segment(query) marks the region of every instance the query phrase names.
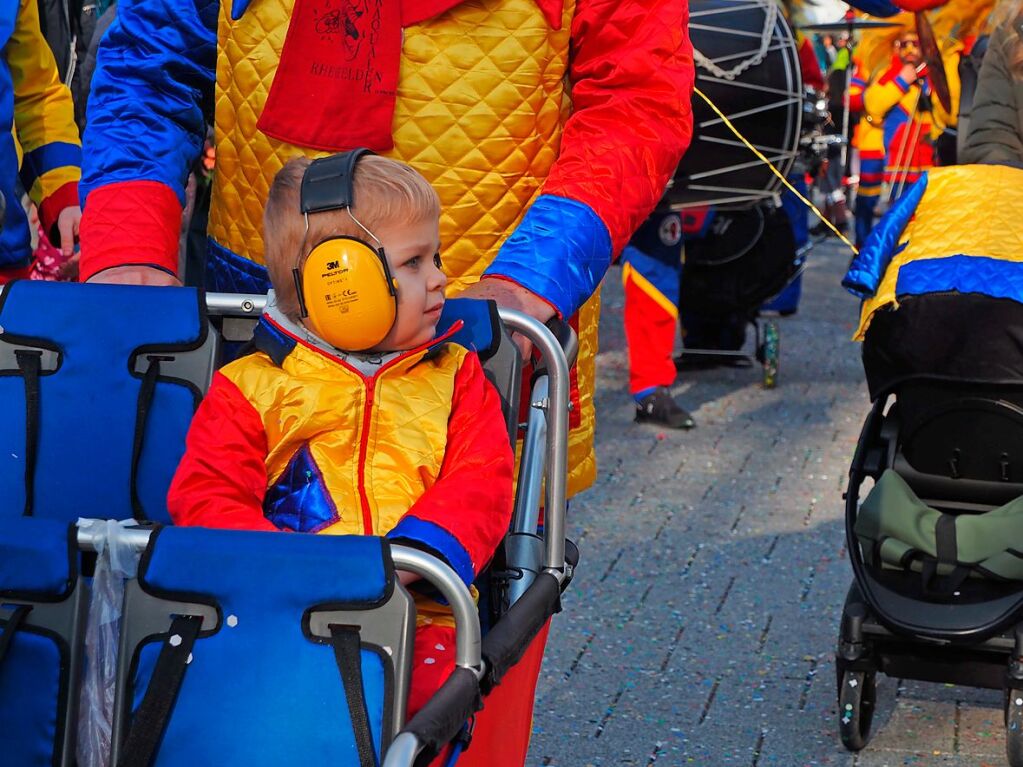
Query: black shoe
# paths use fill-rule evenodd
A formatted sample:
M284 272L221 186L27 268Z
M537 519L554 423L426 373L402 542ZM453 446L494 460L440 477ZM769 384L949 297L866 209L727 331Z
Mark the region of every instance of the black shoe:
M695 426L695 422L690 414L675 401L667 387L660 387L636 404L636 412L635 421L661 424L673 429L690 429Z

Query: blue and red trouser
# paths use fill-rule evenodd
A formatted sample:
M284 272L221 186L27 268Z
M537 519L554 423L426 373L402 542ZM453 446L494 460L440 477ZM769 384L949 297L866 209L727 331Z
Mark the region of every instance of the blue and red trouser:
M623 251L621 258L624 293L624 325L629 357L630 392L638 400L658 387L671 386L677 377L673 354L677 334L678 310L682 264L682 246L683 218L676 212L655 212L640 228Z
M860 176L854 212L855 226L855 244L857 248L861 247L872 229L877 205L881 193L885 172L885 160L883 152L861 152L860 167Z

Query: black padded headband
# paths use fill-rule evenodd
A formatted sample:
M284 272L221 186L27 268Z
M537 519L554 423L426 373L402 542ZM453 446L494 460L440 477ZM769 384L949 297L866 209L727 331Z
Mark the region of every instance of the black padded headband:
M353 206L353 178L355 166L361 157L375 153L365 147L314 160L305 171L301 182L300 197L301 213L306 214L348 208Z

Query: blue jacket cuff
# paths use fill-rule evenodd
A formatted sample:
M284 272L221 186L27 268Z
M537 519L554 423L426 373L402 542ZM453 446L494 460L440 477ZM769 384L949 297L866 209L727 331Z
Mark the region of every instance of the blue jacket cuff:
M475 571L469 554L455 536L437 524L406 515L385 537L396 544L406 542L417 548L425 548L445 561L468 587L475 580Z
M536 294L552 304L563 318L571 317L596 290L611 263L612 247L610 235L605 224L589 206L572 199L542 194L527 212L523 220L502 246L496 258L485 272L483 276L500 276L511 280Z
M926 190L928 178L926 171L906 193L901 196L875 226L867 238L862 248L851 264L849 269L842 282L843 287L859 298L865 299L874 295L892 258L904 248L905 244L900 246L899 242L906 227L915 213L916 209Z

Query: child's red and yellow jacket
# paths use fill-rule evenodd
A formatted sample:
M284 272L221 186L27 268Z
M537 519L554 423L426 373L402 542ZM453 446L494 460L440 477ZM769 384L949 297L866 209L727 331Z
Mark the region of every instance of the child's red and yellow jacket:
M78 204L78 182L80 178L81 148L70 90L60 81L55 60L41 32L37 2L32 0L0 0L0 124L0 188L6 203L6 214L0 240L0 283L21 275L31 260L32 252L29 222L15 190L18 175L31 200L39 206L40 219L47 234L56 242L55 224L62 209Z
M264 315L255 334L257 352L231 363L218 372L190 427L186 451L170 488L168 506L174 523L212 527L378 535L437 554L469 585L490 559L509 526L513 496L513 456L497 393L484 377L477 355L454 343L444 343L450 332L424 346L385 360L369 377L347 361L314 344L286 320Z

